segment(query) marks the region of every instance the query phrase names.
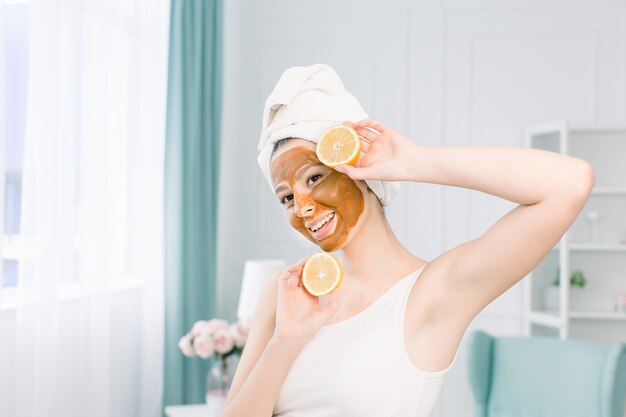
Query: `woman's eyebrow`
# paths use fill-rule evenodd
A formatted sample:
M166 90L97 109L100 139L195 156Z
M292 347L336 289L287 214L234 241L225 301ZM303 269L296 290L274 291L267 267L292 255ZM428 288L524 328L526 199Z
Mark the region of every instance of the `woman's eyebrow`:
M320 162L316 162L314 163L310 163L306 165L302 168L300 170L296 175L296 180L300 180L303 175L311 168L316 167L321 165L325 165Z
M311 168L319 166L323 166L324 164L320 162L313 162L306 164L300 169L296 175L296 180L300 180L305 173ZM288 187L285 184L281 182L275 189L275 194L277 194L283 189Z

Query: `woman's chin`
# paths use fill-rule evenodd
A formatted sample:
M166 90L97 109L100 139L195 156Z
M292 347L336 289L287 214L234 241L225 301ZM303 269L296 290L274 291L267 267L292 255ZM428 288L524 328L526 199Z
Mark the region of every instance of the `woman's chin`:
M319 241L315 242L320 248L326 252L334 252L340 250L344 246L346 240L344 235L340 236L330 235L326 239ZM345 239L341 239L342 236Z
M318 244L318 245L323 251L328 252L334 252L342 248L339 247L337 246L326 245L322 244Z
M333 234L332 234L323 239L318 240L309 235L306 235L307 239L313 243L321 249L326 252L332 252L338 250L341 245L337 240Z

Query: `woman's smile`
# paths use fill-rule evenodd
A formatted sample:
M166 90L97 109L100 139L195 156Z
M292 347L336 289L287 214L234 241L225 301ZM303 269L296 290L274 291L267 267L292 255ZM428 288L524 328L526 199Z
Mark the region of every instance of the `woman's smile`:
M311 231L312 236L317 240L323 239L327 237L333 233L336 227L337 221L336 219L337 217L335 213L331 211L331 214L312 227L307 228Z

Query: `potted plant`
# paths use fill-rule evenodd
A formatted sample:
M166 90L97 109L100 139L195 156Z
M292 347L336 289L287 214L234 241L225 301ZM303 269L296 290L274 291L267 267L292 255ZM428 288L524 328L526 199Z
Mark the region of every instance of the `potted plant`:
M556 278L550 286L546 287L544 294L544 308L549 311L558 311L560 306L560 282L559 278L560 274L560 268L558 268ZM578 287L580 288L584 288L587 282L587 281L582 270L576 270L571 274L569 282L572 288Z

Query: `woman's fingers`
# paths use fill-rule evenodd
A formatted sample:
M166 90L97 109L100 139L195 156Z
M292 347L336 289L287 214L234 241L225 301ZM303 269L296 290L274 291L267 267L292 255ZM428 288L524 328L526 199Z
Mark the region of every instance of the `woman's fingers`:
M376 139L381 136L379 134L374 132L366 127L356 127L355 130L359 136L363 138L369 142L370 144L376 140Z
M363 152L368 152L371 142L372 141L368 139L359 134L359 131L356 129L359 129L355 122L348 121L344 121L343 124L347 126L351 127L357 131L357 134L361 140L361 148Z
M351 127L355 129L364 128L368 128L373 129L375 134L383 135L386 131L391 129L388 126L381 122L373 119L367 118L368 119L363 119L357 122L345 121L344 124Z
M361 151L366 153L368 152L371 145L371 142L359 135L359 136L361 143Z
M369 127L374 129L381 134L382 134L386 133L384 132L389 129L385 124L379 121L371 119L367 118L369 119L363 119L356 123L357 127Z
M374 125L381 126L385 126L382 123L374 121L370 119L365 119L356 123L353 127L359 136L362 140L362 146L363 150L367 153L372 143L380 137L382 133L377 129L372 128Z
M349 165L340 165L334 168L337 171L347 175L351 178L355 180L364 180L373 178L370 173L370 167L357 167Z
M311 256L312 255L309 255L304 258L300 260L300 261L289 268L289 276L294 278L294 281L297 281L297 284L293 286L295 287L303 287L301 277L304 265L306 262Z
M297 263L286 268L281 277L282 281L287 282L286 287L290 289L289 280L293 278L297 280L298 284L293 286L301 286L300 284L301 280L301 276L304 265L311 255L309 255L301 260Z

